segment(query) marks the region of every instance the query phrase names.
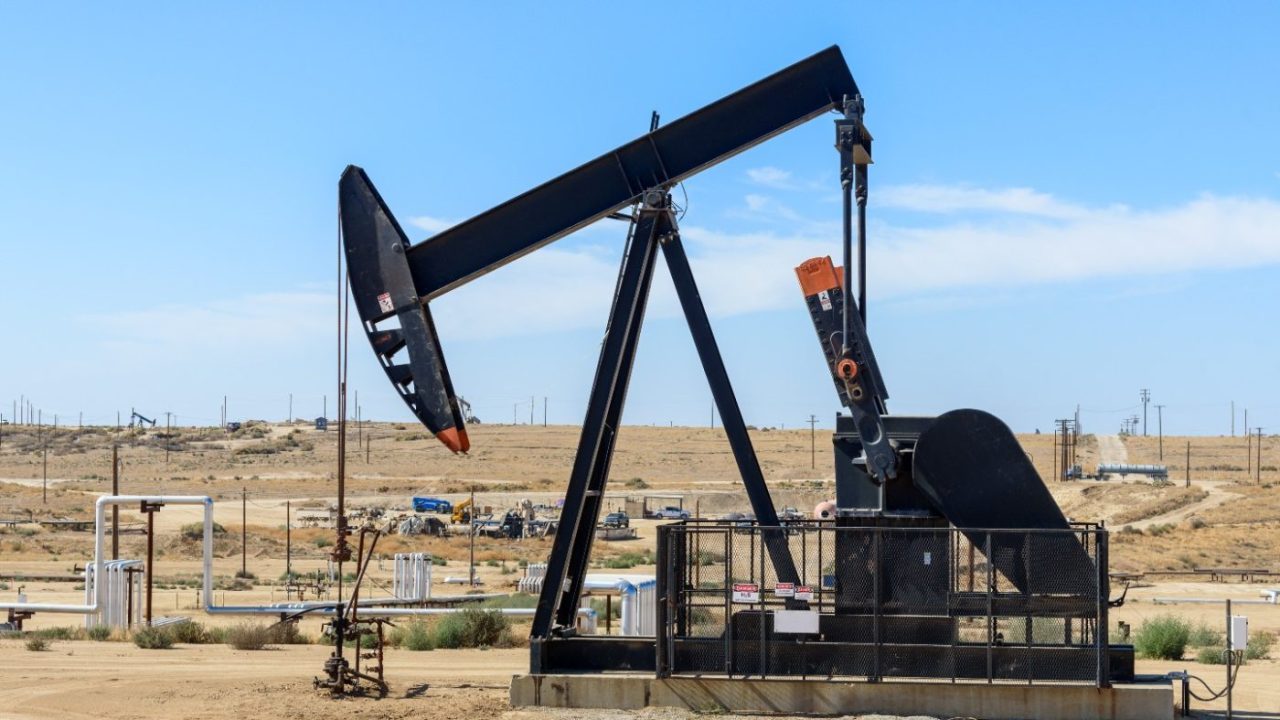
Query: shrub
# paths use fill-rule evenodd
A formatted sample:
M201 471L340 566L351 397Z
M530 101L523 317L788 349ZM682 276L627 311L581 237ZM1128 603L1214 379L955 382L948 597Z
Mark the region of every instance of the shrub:
M35 652L50 650L51 643L48 639L37 636L33 636L28 638L27 639L25 645L27 650Z
M172 647L173 643L172 635L163 628L151 627L143 627L133 633L132 640L137 647L144 649L168 649Z
M270 627L271 634L270 643L278 645L297 645L310 644L310 638L301 633L296 622L279 622Z
M193 541L199 541L203 539L203 534L204 528L203 523L196 522L182 526L180 533L182 538ZM225 527L214 521L212 528L213 535L224 535L226 532Z
M233 626L226 631L225 643L238 650L261 650L267 647L273 640L271 628L261 624L252 622L245 622Z
M48 640L78 640L84 638L86 631L82 628L67 626L59 626L32 631L31 635Z
M627 552L618 556L604 560L603 564L605 568L614 569L627 569L632 568L638 565L647 565L656 563L654 558L646 552Z
M314 543L317 548L323 548L328 547L333 545L333 540L327 537L322 536L315 539Z
M212 642L206 629L199 622L190 621L168 626L167 631L174 642L184 644L207 644Z
M372 632L360 634L359 647L363 649L376 649L378 644L377 636L376 632Z
M1225 664L1225 654L1223 645L1201 647L1197 652L1196 657L1196 662L1203 664L1214 665L1220 665Z
M1154 618L1144 623L1136 635L1134 644L1136 650L1141 656L1152 659L1173 660L1181 659L1187 646L1191 632L1190 623L1179 617L1166 615Z
M1224 646L1224 637L1222 632L1212 629L1202 621L1190 631L1188 639L1188 645L1193 647Z
M112 632L112 627L105 625L94 625L87 630L87 635L89 639L96 641L105 641L111 638Z
M469 608L460 612L443 616L435 626L434 638L436 647L448 649L505 646L511 644L510 621L506 616L495 610Z
M1263 659L1267 658L1272 647L1276 640L1276 634L1266 631L1260 631L1252 633L1248 640L1246 651L1246 659Z
M256 579L258 577L253 572L242 569L235 572L235 577L239 579L252 580Z
M393 628L388 639L389 644L412 651L430 651L435 649L434 639L427 624L421 621L413 620Z

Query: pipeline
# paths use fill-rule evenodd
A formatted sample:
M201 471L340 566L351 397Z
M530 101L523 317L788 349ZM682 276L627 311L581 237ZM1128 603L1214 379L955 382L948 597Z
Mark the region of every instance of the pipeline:
M206 613L212 615L277 615L305 610L331 616L341 603L337 601L320 601L258 605L215 605L213 598L213 499L207 496L101 496L95 504L95 540L94 559L90 569L95 580L91 593L86 582L86 603L80 604L10 602L0 603L0 610L95 615L108 606L107 591L108 583L103 580L110 564L112 573L122 571L124 561L108 561L104 559L105 531L105 511L108 506L147 503L167 505L203 505L202 569L202 602ZM362 617L430 616L461 612L464 608L377 608L376 603L404 602L401 598L393 597L370 602L374 607L360 612ZM420 575L407 584L411 593L424 592L429 597L430 570L426 569L425 578ZM593 632L596 625L596 613L588 607L578 611L588 632ZM535 610L522 608L499 608L495 610L504 615L518 617L532 616ZM423 579L428 583L424 590L421 585Z

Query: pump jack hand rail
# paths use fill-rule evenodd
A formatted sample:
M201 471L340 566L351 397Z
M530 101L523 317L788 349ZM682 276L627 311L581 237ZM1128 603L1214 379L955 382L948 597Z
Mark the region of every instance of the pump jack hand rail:
M861 97L839 49L834 46L618 148L417 245L412 245L362 168L349 166L340 181L340 215L352 292L364 329L387 375L416 416L451 450L465 452L469 446L460 405L454 392L427 301L625 207L634 205L626 248L563 509L532 629L534 672L539 670L547 642L560 635L571 635L632 368L658 248L662 248L758 524L775 529L764 536L779 581L797 582L797 574L680 240L667 191L681 180L825 112L844 109L848 98ZM864 164L870 159L869 134L862 132L846 150ZM400 327L386 327L393 317Z

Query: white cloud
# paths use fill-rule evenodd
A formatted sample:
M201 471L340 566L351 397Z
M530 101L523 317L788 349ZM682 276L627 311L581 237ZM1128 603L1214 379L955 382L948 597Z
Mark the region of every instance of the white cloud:
M457 221L445 219L424 215L409 217L408 222L409 224L425 231L432 235L437 234L452 227L457 224Z
M1002 190L929 186L928 192L898 192L896 204L954 216L924 225L876 220L868 232L872 296L910 303L960 303L1015 296L1017 287L1112 277L1154 278L1174 273L1280 264L1280 200L1206 195L1176 206L1138 211L1119 205L1096 209L1028 189ZM615 222L569 241L543 249L433 301L433 313L443 341L489 339L586 328L603 329L616 281L624 225ZM743 216L764 221L762 231L741 233L688 224L681 230L704 301L713 318L794 307L800 302L793 268L808 257L839 254L839 222L808 220L795 210L764 195L750 195ZM87 317L88 323L104 337L131 346L216 351L323 340L333 334L333 295L322 290L263 294ZM663 263L659 261L648 316L669 317L680 314Z
M791 172L767 165L766 167L748 169L746 173L750 181L760 185L782 189L791 189L794 185L791 180L792 176Z
M1136 211L1119 204L1099 209L1064 201L1030 189L998 190L928 186L927 192L897 194L895 202L946 214L977 210L982 212L927 225L875 222L869 231L869 264L873 275L872 296L918 302L945 295L948 303L983 301L973 295L1007 297L1019 286L1124 276L1147 277L1209 269L1227 269L1280 263L1280 202L1271 199L1206 196L1173 207ZM586 327L603 327L617 272L620 242L544 249L435 301L437 323L445 337L482 338ZM727 232L703 225L687 225L681 230L704 301L713 316L727 316L792 307L799 301L793 268L809 257L839 254L839 223L828 220L814 221L766 195L750 194L738 216L769 221L764 230L744 233ZM657 269L649 316L671 316L679 313L663 266Z
M1057 200L1051 195L1028 188L1010 188L994 190L957 185L907 184L880 188L875 191L874 201L877 206L932 213L949 214L964 212L992 212L1062 219L1081 218L1092 211L1082 206Z
M167 303L141 310L86 315L80 319L108 342L128 345L137 349L150 347L179 352L235 351L239 349L279 347L310 340L325 332L332 333L336 298L332 293L301 291L253 294L233 298L187 303Z

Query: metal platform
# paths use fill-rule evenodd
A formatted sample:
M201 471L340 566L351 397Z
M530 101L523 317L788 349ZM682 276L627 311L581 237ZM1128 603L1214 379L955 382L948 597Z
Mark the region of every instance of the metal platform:
M512 707L595 708L634 710L649 707L671 707L710 713L841 716L880 713L905 716L980 717L989 720L1152 720L1174 718L1174 692L1170 683L1126 684L1100 688L1085 684L1028 685L999 683L897 682L866 683L792 679L662 678L638 674L517 675L509 686Z

